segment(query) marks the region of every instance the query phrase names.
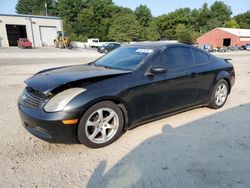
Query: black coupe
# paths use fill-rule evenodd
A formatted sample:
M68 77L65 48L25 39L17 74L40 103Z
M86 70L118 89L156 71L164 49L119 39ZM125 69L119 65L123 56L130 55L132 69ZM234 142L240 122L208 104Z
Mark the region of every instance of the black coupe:
M103 45L99 47L98 47L97 51L101 53L108 53L117 48L121 46L121 44L119 43L115 43L111 42L113 43L106 43Z
M18 105L21 118L24 126L29 132L37 137L50 142L77 143L81 143L89 147L96 148L105 146L115 141L124 131L151 120L196 107L201 106L207 106L214 109L221 108L225 103L233 85L235 78L235 74L233 66L227 59L220 59L204 51L192 46L181 44L168 44L159 42L151 43L139 43L120 47L95 61L85 65L78 65L48 69L39 72L25 81L27 85L19 99Z

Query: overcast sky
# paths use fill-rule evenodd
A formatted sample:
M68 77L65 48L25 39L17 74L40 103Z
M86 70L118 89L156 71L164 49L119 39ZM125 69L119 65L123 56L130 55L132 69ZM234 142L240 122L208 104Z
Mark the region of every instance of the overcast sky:
M134 10L135 8L141 4L144 4L148 6L151 10L153 15L156 16L173 11L178 8L188 7L193 8L199 8L203 5L202 4L206 2L210 5L216 0L162 0L112 0L118 5L128 7ZM223 1L231 7L234 15L245 12L250 9L250 0L225 0ZM17 0L0 0L0 13L7 14L15 14L15 6L17 2Z

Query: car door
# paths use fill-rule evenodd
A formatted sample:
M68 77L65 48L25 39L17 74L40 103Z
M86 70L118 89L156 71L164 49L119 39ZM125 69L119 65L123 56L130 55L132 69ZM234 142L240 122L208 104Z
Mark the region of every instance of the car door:
M189 107L193 105L195 96L196 96L198 84L197 83L198 76L193 71L194 61L192 53L190 48L186 47L178 46L173 47L169 47L161 52L151 63L148 68L155 66L163 66L167 68L167 72L159 74L155 74L151 75L145 74L143 78L142 95L142 99L144 102L144 119L174 111Z
M195 71L199 76L197 80L198 90L195 99L194 103L196 104L200 104L204 103L207 99L213 86L216 74L213 69L214 69L214 67L211 63L209 55L197 49L192 49L193 57L194 57L195 67L194 69Z

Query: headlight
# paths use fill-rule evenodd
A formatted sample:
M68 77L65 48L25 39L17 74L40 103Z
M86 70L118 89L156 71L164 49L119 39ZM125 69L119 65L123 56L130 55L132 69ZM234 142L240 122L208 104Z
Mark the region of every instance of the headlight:
M72 89L68 89L57 94L49 100L47 104L45 105L44 110L47 112L55 112L62 111L71 100L75 97L81 93L86 91L86 89L82 88L70 88Z

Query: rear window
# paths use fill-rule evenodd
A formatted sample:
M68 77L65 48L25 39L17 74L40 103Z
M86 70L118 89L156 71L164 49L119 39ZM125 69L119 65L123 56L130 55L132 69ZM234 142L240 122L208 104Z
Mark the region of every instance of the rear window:
M204 53L197 50L191 50L193 51L194 61L195 59L195 64L206 64L210 62L210 59L208 55Z

